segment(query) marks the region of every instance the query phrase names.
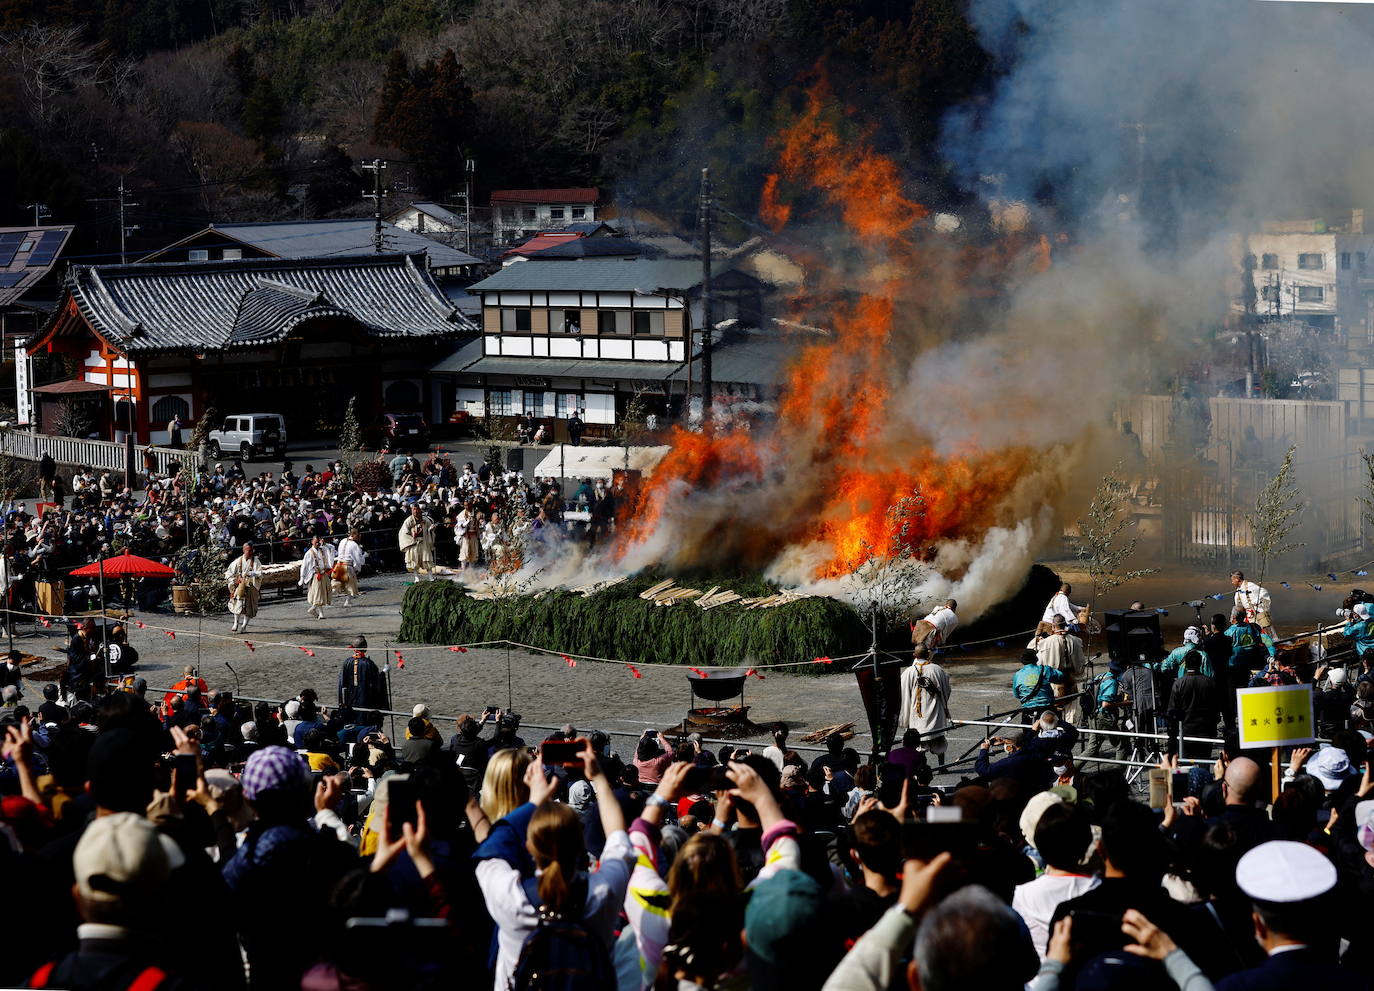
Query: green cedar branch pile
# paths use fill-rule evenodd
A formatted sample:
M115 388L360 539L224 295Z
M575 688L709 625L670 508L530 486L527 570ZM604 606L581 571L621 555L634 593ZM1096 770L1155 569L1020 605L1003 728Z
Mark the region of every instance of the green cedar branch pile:
M472 599L459 584L445 581L417 583L406 589L399 638L404 643L455 644L508 640L563 652L609 658L637 664L669 663L700 667L800 662L793 671L810 674L847 670L849 665L818 665L811 662L815 657L859 654L868 648L870 634L851 605L818 595L771 609L749 609L734 602L704 611L688 602L664 608L638 597L640 593L662 579L660 575L644 574L588 596L560 590L496 599ZM708 582L692 577L691 586L705 589L716 583L747 596L772 594L778 589L756 578L717 578Z

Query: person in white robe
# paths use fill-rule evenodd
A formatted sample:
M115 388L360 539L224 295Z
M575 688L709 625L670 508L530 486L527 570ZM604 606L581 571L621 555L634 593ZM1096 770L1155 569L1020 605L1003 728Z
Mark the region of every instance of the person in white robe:
M920 747L936 755L943 766L948 741L941 731L949 722L949 702L951 682L947 672L929 656L925 646L917 646L913 652L913 663L901 675L901 706L898 719L898 730L914 729L922 734Z
M422 573L433 581L434 555L433 536L434 524L423 512L418 503L411 506L411 513L403 522L400 528L398 538L400 548L404 553L405 564L407 571L415 575L418 580Z
M480 517L473 502L468 501L455 520L455 537L458 547L458 560L460 565L464 570L478 566L480 555Z
M1062 615L1056 615L1051 624L1050 632L1036 635L1029 646L1035 650L1041 665L1062 672L1064 676L1063 682L1053 686L1056 698L1078 694L1078 683L1086 668L1086 657L1081 639L1070 632ZM1063 718L1072 725L1078 725L1082 717L1081 701L1074 698L1064 705Z
M360 543L360 531L356 528L351 528L347 536L340 540L336 552L334 571L335 578L333 592L341 596L345 607L351 605L359 594L359 577L366 561L366 554Z
M1079 616L1083 614L1087 607L1074 605L1069 598L1072 593L1072 586L1067 583L1062 583L1057 594L1052 597L1042 616L1042 623L1053 623L1055 616L1062 617L1068 629L1074 633L1081 632Z
M310 614L319 619L324 619L324 608L331 603L331 571L334 561L333 549L317 536L312 539L312 545L306 552L302 561L299 583L305 590Z
M251 542L244 542L241 555L230 563L224 576L228 584L229 592L228 608L233 617L232 632L238 633L246 630L249 621L257 615L260 598L262 575L261 563Z
M940 606L932 610L923 620L934 627L935 635L933 642L928 642L927 647L932 649L949 643L952 636L959 624L957 613L957 602L953 599L948 599Z
M1231 581L1234 588L1234 607L1245 611L1247 621L1258 624L1264 633L1274 636L1271 615L1271 599L1269 591L1253 581L1247 580L1241 571L1234 571L1231 576Z

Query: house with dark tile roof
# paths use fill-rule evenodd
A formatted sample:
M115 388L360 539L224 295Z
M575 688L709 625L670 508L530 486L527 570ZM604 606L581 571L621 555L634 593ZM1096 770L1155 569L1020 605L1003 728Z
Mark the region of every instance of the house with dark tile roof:
M179 414L188 428L211 405L222 414L253 408L284 414L293 437L337 427L349 398L357 395L365 416L385 409L432 413L435 402L427 368L459 339L477 332L475 321L459 311L437 286L422 254L371 254L315 259L269 258L75 267L68 273L55 314L25 345L29 355L61 355L77 361L76 380L108 390L110 402L96 433L110 440L132 431L140 443L167 441L166 423Z

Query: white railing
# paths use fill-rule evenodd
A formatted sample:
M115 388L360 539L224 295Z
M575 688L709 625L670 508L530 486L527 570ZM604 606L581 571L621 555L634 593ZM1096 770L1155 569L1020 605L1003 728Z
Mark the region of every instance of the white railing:
M125 445L120 443L41 434L20 430L0 433L0 453L37 462L45 452L50 454L57 463L67 465L82 465L121 472L125 470ZM166 474L170 462L198 463L198 455L186 450L154 447L152 452L156 460L158 473ZM135 445L135 470L142 473L145 448Z

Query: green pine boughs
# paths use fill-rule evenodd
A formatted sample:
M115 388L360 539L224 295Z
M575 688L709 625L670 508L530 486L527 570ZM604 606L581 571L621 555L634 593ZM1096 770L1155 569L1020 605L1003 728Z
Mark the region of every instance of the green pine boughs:
M472 599L456 582L417 583L406 590L399 639L405 643L458 644L505 640L536 647L638 663L672 663L687 666L734 666L796 662L798 673L818 674L847 667L813 664L814 657L859 654L867 648L870 634L851 605L833 599L815 596L770 609L748 609L733 602L704 610L688 602L662 608L637 596L660 579L644 574L587 597L560 590L489 600ZM766 594L772 590L756 580L736 580L724 586L744 594ZM692 580L691 587L709 588L711 583Z

